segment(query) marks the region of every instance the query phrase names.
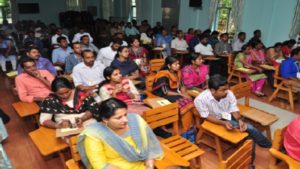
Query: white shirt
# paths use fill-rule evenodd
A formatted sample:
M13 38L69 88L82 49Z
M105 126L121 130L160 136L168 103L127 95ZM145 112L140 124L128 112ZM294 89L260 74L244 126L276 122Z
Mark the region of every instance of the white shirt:
M101 48L98 53L97 58L98 61L102 62L102 64L106 67L110 66L112 61L114 60L115 56L117 53L117 51L113 51L111 47L110 46L106 46L108 47Z
M75 34L73 40L72 39L73 44L75 42L80 42L80 38L84 35L88 35L89 37L90 43L94 42L93 41L93 39L89 33L87 32L81 33L79 32Z
M239 51L241 51L242 46L247 43L245 41L243 42L240 41L240 39L238 39L232 44L232 48L234 52Z
M122 46L128 46L128 43L127 42L123 40L122 43L121 47ZM112 46L113 43L112 42L108 45L111 46Z
M196 53L199 53L203 55L214 55L213 52L213 50L210 44L207 44L205 47L201 42L195 46L194 49Z
M213 97L210 90L208 89L207 89L198 95L194 101L194 104L198 112L200 113L201 117L206 118L210 115L219 119L221 119L222 115L222 113L229 113L238 112L239 110L237 106L237 101L232 91L228 91L228 93L225 98L223 98L218 101Z
M146 33L141 33L141 35L140 39L143 44L151 44L152 43L152 39L149 37L148 37Z
M182 50L183 51L187 50L188 46L188 45L184 39L181 39L181 40L177 38L176 38L172 40L171 43L171 48L178 50Z
M58 36L59 38L60 36L56 34L52 36L51 39L51 44L54 45L58 44L57 40ZM66 38L69 45L69 42L70 44L68 37L66 35L62 34L61 36Z
M104 80L103 73L103 71L105 67L100 61L95 61L93 67L90 67L86 66L84 62L82 62L77 65L73 68L73 79L75 87L79 86L77 85L90 86L98 84Z

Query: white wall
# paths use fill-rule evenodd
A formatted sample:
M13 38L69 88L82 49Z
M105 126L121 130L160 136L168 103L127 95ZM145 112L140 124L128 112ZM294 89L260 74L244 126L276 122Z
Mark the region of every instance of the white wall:
M155 22L161 22L162 20L162 13L161 4L161 0L139 0L140 2L140 15L139 20L141 21L147 19L149 24L152 26L153 26L157 23Z
M59 14L60 12L64 12L66 8L65 4L63 0L41 0L43 1L37 0L16 0L16 3L39 3L40 14L16 14L16 19L19 20L40 20L46 23L46 24L53 23L58 24L59 22Z

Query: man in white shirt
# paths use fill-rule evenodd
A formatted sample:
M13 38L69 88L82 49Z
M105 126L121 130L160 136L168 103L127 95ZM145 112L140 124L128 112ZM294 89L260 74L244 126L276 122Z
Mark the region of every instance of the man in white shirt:
M62 33L62 29L61 28L57 28L56 33L56 34L51 37L51 45L55 48L59 47L58 43L57 38L61 37L65 37L67 41L68 45L70 42L67 36Z
M227 130L231 130L235 128L239 128L241 132L247 132L250 138L256 143L262 147L267 148L271 147L271 142L259 131L251 125L244 122L242 117L237 106L237 101L233 93L229 90L227 80L226 78L218 74L217 74L210 77L209 82L209 89L207 89L197 96L195 100L194 99L194 104L196 108L200 114L201 118L203 118L211 122L219 125L223 125Z
M195 46L194 51L197 53L199 53L203 55L204 56L212 56L214 55L213 50L210 44L208 44L208 38L210 38L206 35L201 35L199 38L200 42L199 44Z
M73 40L72 39L73 44L75 42L80 42L80 40L83 35L87 35L89 38L89 42L92 43L93 41L93 39L90 34L91 33L85 32L84 28L80 28L78 33L75 34Z
M114 60L115 56L117 53L118 48L122 45L122 40L118 38L114 39L113 38L112 45L105 47L100 49L97 56L97 61L103 62L101 63L106 67L110 66L111 62Z
M176 34L177 37L171 41L171 49L173 54L175 54L179 52L184 53L188 53L188 49L187 51L188 45L183 37L184 37L184 35L182 31L180 30L178 30Z
M103 71L105 67L100 61L95 61L96 59L94 53L90 50L84 50L82 53L83 61L77 65L73 68L73 79L75 87L83 91L93 91L98 89L98 84L104 80L103 74Z
M232 45L233 52L237 52L241 51L242 46L247 43L245 41L246 37L246 33L244 32L239 32L238 34L238 38Z

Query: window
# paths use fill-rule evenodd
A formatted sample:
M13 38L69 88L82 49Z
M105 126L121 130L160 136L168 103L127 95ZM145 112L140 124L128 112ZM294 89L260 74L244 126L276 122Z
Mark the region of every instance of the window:
M0 0L0 24L2 24L5 19L10 23L12 23L11 9L11 5L9 0Z
M137 16L136 2L136 0L131 0L131 18L132 20L136 20Z
M233 20L231 16L232 8L232 0L219 0L218 7L216 13L216 17L214 21L213 28L213 30L216 30L220 32L220 33L224 33L227 32L232 35L232 33L233 35L235 30L234 27Z
M67 10L74 11L81 11L86 10L86 0L66 0L65 3L66 1L66 6Z

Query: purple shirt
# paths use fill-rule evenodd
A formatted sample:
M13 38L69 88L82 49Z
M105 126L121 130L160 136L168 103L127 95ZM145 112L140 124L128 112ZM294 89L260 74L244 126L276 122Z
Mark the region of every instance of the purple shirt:
M57 74L57 73L53 65L48 59L41 57L40 56L36 63L36 66L37 70L48 70L52 75L56 76ZM23 72L23 69L19 63L17 70L19 75L20 74Z

